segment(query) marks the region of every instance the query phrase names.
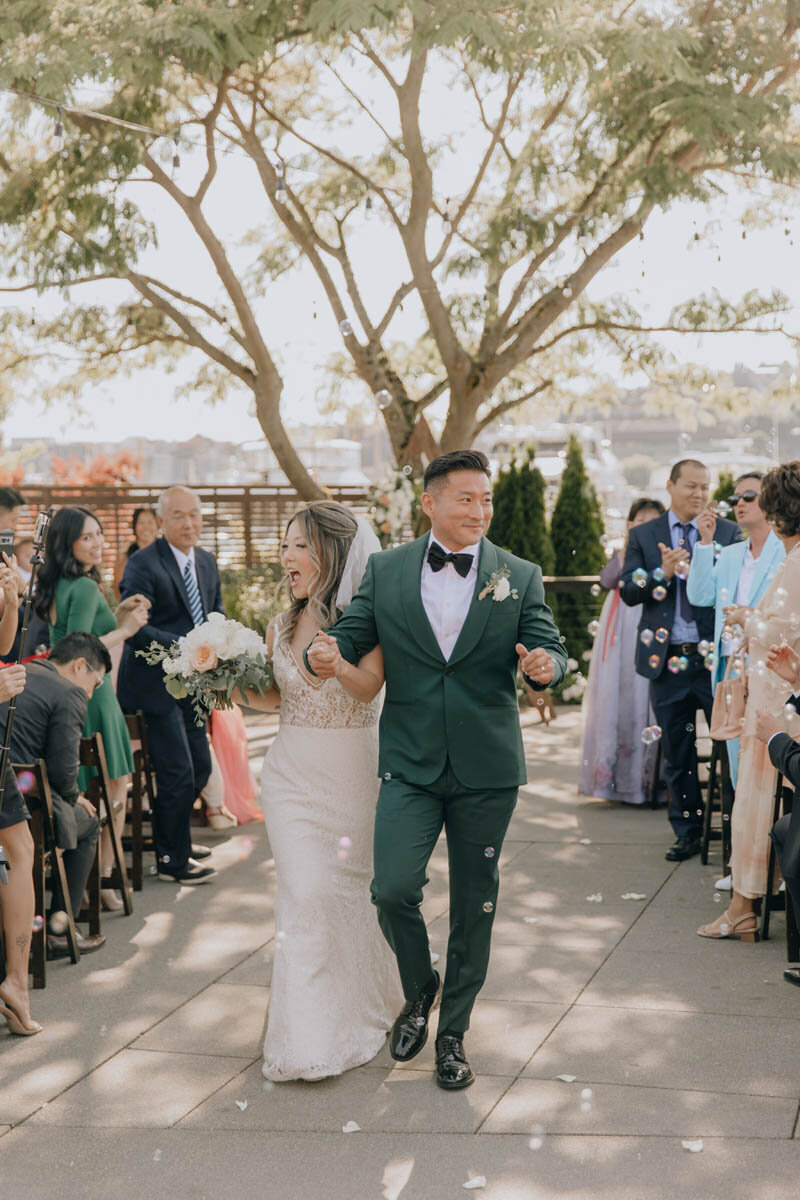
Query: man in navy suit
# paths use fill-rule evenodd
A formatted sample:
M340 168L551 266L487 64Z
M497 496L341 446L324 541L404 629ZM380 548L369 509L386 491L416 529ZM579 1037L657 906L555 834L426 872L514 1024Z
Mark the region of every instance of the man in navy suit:
M673 465L667 485L671 503L667 514L631 529L620 586L623 601L629 606L642 605L636 661L636 672L651 680L651 701L661 733L666 778L670 795L669 818L677 839L665 856L670 861L682 861L700 852L703 806L697 771L695 723L699 707L710 721L713 698L710 672L698 647L702 642L714 643L714 607L693 607L686 596L686 577L693 550L699 539L697 518L708 505L710 478L708 469L698 460L684 459ZM739 527L729 520L716 519L715 542L723 547L741 539Z
M135 653L155 642L167 647L205 620L210 612L223 612L219 574L214 556L197 546L202 530L202 515L198 497L186 487L171 487L159 497L157 513L163 536L130 557L121 582L121 598L141 592L150 602L150 621L125 643L118 678L118 697L124 711L144 711L150 752L155 770L157 792L153 807L153 826L159 878L184 884L209 882L217 872L196 862L197 853L208 854L191 845L190 820L193 803L210 777L211 763L205 726L197 727L189 700L175 700L166 691L161 665L150 666Z

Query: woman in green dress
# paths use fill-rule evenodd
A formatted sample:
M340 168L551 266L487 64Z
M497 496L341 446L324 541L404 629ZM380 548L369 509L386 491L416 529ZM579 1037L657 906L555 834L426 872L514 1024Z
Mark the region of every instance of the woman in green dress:
M133 635L147 622L149 605L145 597L133 596L121 603L114 616L102 591L100 571L104 539L101 525L90 509L77 506L61 508L54 516L48 530L43 563L38 579L35 610L49 624L51 647L67 634L76 631L89 632L97 635L109 650ZM115 814L114 821L119 834L124 826L129 781L133 766L132 752L125 719L116 696L111 677L107 675L90 700L84 732L86 736L98 732L102 734L110 781L110 800ZM114 868L110 835L105 830L101 839L101 871L104 877ZM105 908L111 910L123 907L119 893L104 888L101 899ZM83 791L94 768L81 768L80 786Z

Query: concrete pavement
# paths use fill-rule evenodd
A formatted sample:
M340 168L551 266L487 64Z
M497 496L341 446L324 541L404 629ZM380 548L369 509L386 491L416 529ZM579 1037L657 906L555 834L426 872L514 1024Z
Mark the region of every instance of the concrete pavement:
M181 890L149 878L131 919L113 915L104 922L109 944L77 965L50 963L48 989L31 995L46 1033L25 1041L0 1032L0 1188L5 1195L37 1200L58 1191L68 1197L192 1200L437 1200L461 1195L469 1179L486 1178L478 1194L498 1200L788 1200L800 1192L800 991L784 983L783 917L775 916L772 941L755 946L701 941L694 929L720 912L712 888L719 866L664 861L670 834L664 813L618 807L575 795L579 748L579 714L565 709L548 729L525 716L530 776L505 843L490 973L475 1010L467 1046L479 1080L463 1093L445 1094L432 1084L432 1044L405 1067L393 1063L384 1049L371 1064L335 1080L264 1086L259 1056L273 953L273 870L262 826L250 825L225 838L203 831L221 875L214 886ZM438 849L424 906L434 948L443 953L447 926L446 856ZM271 739L272 727L253 724L251 745L256 759ZM703 1141L698 1153L681 1147L689 1139Z

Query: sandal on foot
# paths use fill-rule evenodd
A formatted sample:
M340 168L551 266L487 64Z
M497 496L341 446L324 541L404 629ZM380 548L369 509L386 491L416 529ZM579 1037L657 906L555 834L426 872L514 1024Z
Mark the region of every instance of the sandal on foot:
M746 913L735 919L732 919L727 909L719 920L701 927L697 931L699 936L717 940L725 938L730 939L736 939L752 943L760 941L760 935L757 918L753 912ZM746 928L742 928L745 922L752 923Z
M23 1022L21 1015L14 1005L12 1005L10 1001L0 998L0 1014L5 1017L10 1033L20 1036L32 1036L42 1031L43 1026L36 1022L32 1022L33 1028L26 1027Z

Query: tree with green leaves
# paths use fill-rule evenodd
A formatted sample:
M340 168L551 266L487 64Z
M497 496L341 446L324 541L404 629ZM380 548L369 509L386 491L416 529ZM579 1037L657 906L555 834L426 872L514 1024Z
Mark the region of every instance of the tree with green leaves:
M607 561L603 545L604 525L598 497L586 471L580 444L574 435L570 437L558 495L553 512L550 531L555 555L555 576L589 576L598 574ZM557 612L559 628L565 638L568 654L582 664L584 652L592 647L593 639L588 630L589 623L597 617L601 602L588 592L562 593L557 596Z
M4 89L5 142L0 157L0 222L9 287L25 303L31 292L52 296L32 326L27 302L0 318L0 375L7 395L41 394L44 369L59 371L50 393L74 394L120 370L189 358L197 370L188 385L193 395L223 398L234 387L247 393L281 467L303 497L320 495L283 427L280 349L270 328L270 289L286 272L300 273L309 297L341 331L342 349L330 371L376 397L399 464L470 444L492 421L535 399L549 410L578 401L600 351L659 386L697 390L710 373L678 364L658 339L663 332L704 333L768 328L787 305L779 293L731 302L715 292L684 300L657 326L646 322L628 295L594 300L587 290L601 271L645 233L651 213L688 200L711 206L727 184L794 184L800 173L800 149L794 126L799 61L797 0L678 0L662 8L639 0L534 0L489 7L479 0L346 0L132 0L67 0L57 5L7 0L0 10L0 88ZM171 228L148 213L142 197L154 189L193 235L206 286L189 286L180 272L162 274L157 246ZM247 223L232 239L219 212L227 166L234 156L250 168L235 196Z
M735 488L735 482L733 472L722 468L719 473L717 485L712 494L710 500L711 504L715 506L721 502L727 504L730 498L734 494Z
M511 553L541 566L543 574L551 575L554 568L554 553L548 529L545 502L545 481L534 460L535 450L530 446L523 461L514 460L498 474L493 490L494 513L489 531L490 539Z

